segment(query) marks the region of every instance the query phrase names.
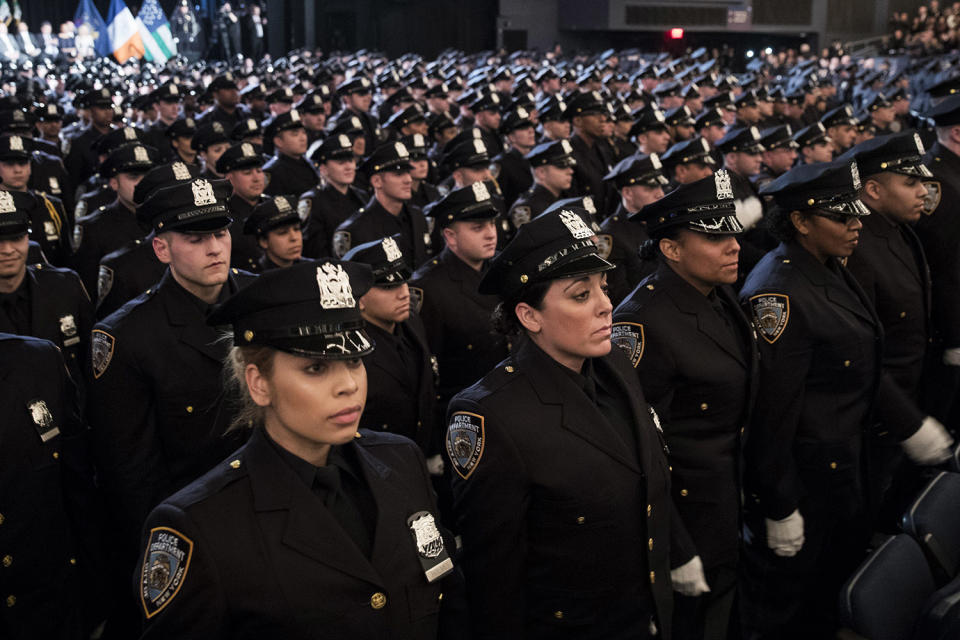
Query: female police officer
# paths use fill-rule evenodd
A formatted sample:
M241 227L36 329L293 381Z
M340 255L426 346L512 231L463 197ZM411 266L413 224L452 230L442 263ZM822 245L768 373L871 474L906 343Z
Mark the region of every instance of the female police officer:
M863 291L841 263L857 246L862 217L870 212L858 198L859 172L854 161L799 166L767 185L761 193L773 196L776 207L770 213L771 228L782 243L764 257L746 279L740 298L749 309L760 337L760 384L746 449L747 534L743 620L745 638L811 638L833 637L837 594L842 583L862 559L868 532L864 512L861 466L862 437L880 376L881 325Z
M210 318L210 324L232 324L235 347L231 354L234 379L246 394L247 406L238 420L255 424L249 442L216 468L159 505L147 519L137 594L146 623L145 638L437 638L442 586L453 569L448 546L436 527L436 511L422 454L413 442L397 436L356 431L366 399L366 373L360 358L372 350L355 301L372 286L372 274L368 266L325 260L268 272L223 304Z
M454 470L454 497L458 528L462 536L472 627L476 638L579 638L645 638L658 626L668 638L671 600L668 539L673 513L668 496L669 475L658 431L629 364L620 352L610 353L611 304L604 290L604 272L613 266L598 255L584 210L572 206L544 214L522 226L480 282L480 293L500 295L498 328L516 337L514 353L478 382L454 397L450 405L446 447Z
M735 592L739 551L741 444L749 409L757 355L751 329L729 286L737 281L739 245L734 235L743 231L736 214L729 175L722 169L714 175L679 187L662 199L643 208L640 213L653 240L644 247L655 250L659 258L656 272L646 278L614 312L613 342L628 353L648 401L654 405L663 424L672 470L674 502L693 541L706 574L674 575L674 589L681 594L675 601L673 632L675 638L726 638Z

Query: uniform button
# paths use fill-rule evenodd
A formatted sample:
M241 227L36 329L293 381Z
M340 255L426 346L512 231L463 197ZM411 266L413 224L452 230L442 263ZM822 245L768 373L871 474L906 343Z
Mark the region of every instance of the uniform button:
M69 562L71 565L75 565L77 564L77 560L75 558L71 558L70 557Z
M851 363L851 361L849 360L845 360L843 364L844 367L849 367Z
M650 517L652 512L652 505L648 504L647 507L647 516Z
M688 496L688 490L684 489L681 489L680 494L681 496L686 497Z
M836 462L830 462L829 464L830 468L834 470L837 469L837 465L838 466Z
M9 607L13 607L16 603L16 597L13 595L9 595L6 599L6 606Z
M472 350L473 348L472 344L469 344L466 346L467 350Z
M194 410L193 406L189 405L186 408L187 413L192 413Z
M441 592L438 596L437 601L438 603L442 602L443 598L443 593Z
M672 465L668 465L668 469L671 473L673 470Z
M386 597L384 593L380 592L376 592L371 596L370 603L372 608L378 610L384 608L386 604Z
M59 452L56 452L56 451L52 453L52 457L55 459L59 459Z
M652 551L653 549L654 542L653 538L649 538L648 541L648 549Z
M422 421L418 420L417 422L417 426L418 428L422 427Z
M649 284L645 286L647 287L646 288L651 291L655 289L655 287L653 284Z
M388 429L388 425L387 424L383 424L381 427L382 430L386 430Z
M557 619L563 619L564 615L564 613L563 612L558 610L553 613L553 616Z
M2 559L2 563L5 568L7 568L11 566L13 561L13 559L11 555L5 555Z
M576 519L576 524L581 525L585 524L586 520L587 519L583 516L578 516Z
M700 407L701 411L706 411L708 408L708 404L706 403L701 403Z
M229 463L229 466L234 469L239 469L241 465L241 461L239 459L235 459Z
M655 573L656 572L652 571L650 573L650 581L652 584L655 583Z
M905 318L907 314L905 311L903 311L899 313L900 318Z
M740 429L740 434L743 435L745 430L744 426L743 428L742 426Z
M513 366L508 365L506 366L505 367L505 371L508 373L513 373L515 369L514 368Z

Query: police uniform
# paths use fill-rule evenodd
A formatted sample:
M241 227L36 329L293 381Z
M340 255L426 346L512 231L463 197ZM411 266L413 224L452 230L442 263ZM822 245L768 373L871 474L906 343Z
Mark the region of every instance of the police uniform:
M672 475L673 499L701 562L710 591L697 597L676 595L673 626L674 638L726 638L733 609L740 549L742 448L756 381L757 353L750 323L739 308L735 295L729 285L717 285L705 296L661 257L654 273L649 276L614 310L612 342L628 355L647 400L655 407L663 426ZM742 230L735 216L735 205L726 170L681 187L642 209L641 214L655 240L663 237L663 230L679 227L703 234L733 235Z
M262 194L257 198L257 202L252 204L234 192L229 199L228 204L233 222L230 227L231 239L231 266L253 272L259 272L260 266L259 261L263 253L255 237L243 233L244 224L256 206L267 199ZM248 142L242 142L232 146L223 153L217 161L217 170L222 176L234 170L262 167L264 163L261 146Z
M613 158L607 155L604 148L595 141L592 146L574 132L569 141L573 148L573 156L576 161L572 191L574 195L592 195L603 219L615 207L611 204L616 202L615 196L602 178L613 168ZM574 97L568 104L568 113L571 117L605 112L605 107L601 95L597 92L586 92Z
M246 105L238 103L230 113L217 103L213 105L196 118L198 126L208 125L214 122L220 122L227 130L231 130L242 121L250 117L250 111ZM211 93L223 89L237 89L237 84L232 72L228 71L213 79L207 88Z
M56 347L46 340L0 333L0 405L4 406L3 445L0 449L0 556L3 562L0 577L0 634L11 640L45 639L78 640L89 637L98 613L99 581L97 547L99 543L91 468L86 456L85 435L71 381L64 368L64 360Z
M449 405L446 445L455 472L453 485L458 529L463 537L464 563L474 638L648 638L659 631L659 637L670 638L671 592L669 575L673 510L669 496L670 479L659 431L627 359L618 351L586 361L580 373L567 369L524 336L514 352L475 384L457 395ZM597 255L590 231L577 209L547 213L525 225L483 278L480 291L486 295L511 296L524 285L613 267Z
M438 171L435 163L429 158L426 138L421 134L415 133L404 137L400 140L406 147L410 155L411 160L422 160L428 162L428 173L426 178L420 180L418 185L412 191L410 204L423 209L429 204L440 199L442 195L437 187L430 181L436 177ZM435 251L437 246L442 245L442 238L435 238L432 242L431 252Z
M227 133L229 130L227 125L220 121L214 120L202 125L198 126L191 140L191 148L198 153L196 162L200 163L200 157L199 153L205 151L214 145L232 142ZM223 176L216 171L216 166L209 165L204 161L201 176L209 180L221 180Z
M742 623L749 637L791 638L825 637L836 632L835 610L839 589L863 557L868 536L862 480L863 431L867 429L881 371L882 327L861 287L835 257L821 263L795 240L783 243L765 256L747 278L739 298L750 312L759 334L760 365L758 398L749 428L745 465L746 521ZM855 163L837 162L798 166L762 190L784 211L821 211L856 217L870 213L856 197L860 185ZM769 548L775 523L794 522L798 513L802 518L802 544L793 557L781 557Z
M263 171L268 177L265 193L269 195L292 194L299 195L317 186L319 177L313 164L304 157L295 158L278 151L263 167ZM292 109L290 112L276 116L265 125L265 139L272 140L274 136L285 130L302 129L303 125L298 112Z
M64 159L64 164L67 171L76 183L81 184L94 173L98 164L98 155L93 145L100 137L109 131L100 131L92 123L77 135L69 140L69 150ZM88 108L95 106L109 108L113 106L112 95L108 88L103 88L88 92L81 100L82 106Z
M417 267L427 260L432 244L429 227L422 211L405 202L398 215L391 214L381 204L374 195L363 209L359 210L338 226L333 235L331 248L335 256L342 256L354 246L399 233L401 237L399 244L405 256L409 257L413 266ZM370 175L386 171L410 171L409 154L404 145L399 142L382 145L364 161L360 169Z
M337 126L341 120L355 117L359 120L365 140L368 154L382 142L382 132L375 118L367 112L358 112L345 108L334 118L333 127ZM372 84L369 79L360 74L340 84L337 88L337 96L342 96L352 93L370 93L372 89Z
M146 132L150 139L149 144L156 149L161 161L169 161L174 153L170 143L170 139L167 132L169 126L159 119L146 128ZM183 97L181 89L175 82L166 82L160 86L152 93L151 98L152 102L181 103Z
M274 442L261 424L256 426L247 444L182 491L165 500L148 518L142 539L142 560L135 585L145 627L143 638L258 638L277 635L294 640L321 636L423 640L445 637L441 626L461 580L450 556L454 541L440 530L423 456L411 440L391 434L359 431L351 442L331 447L326 466L317 467ZM263 345L318 359L364 357L373 347L354 302L372 285L369 266L327 260L264 274L261 280L223 305L209 320L215 324L232 323L235 343ZM327 335L318 337L302 328L326 327Z
M166 273L167 266L159 261L152 245L153 233L146 237L133 240L123 247L105 256L100 262L97 285L96 318L102 320L131 300L155 286Z
M266 198L254 207L251 213L244 221L242 231L247 238L251 238L259 244L259 240L266 238L270 231L294 225L299 228L302 224L296 209L296 197L292 195L278 195L272 198ZM284 267L275 263L265 251L261 250L262 254L257 263L257 273ZM299 262L301 258L296 258L293 263Z
M441 411L454 395L480 378L508 354L506 340L490 331L490 320L497 303L496 296L479 294L478 288L485 269L476 270L446 247L440 254L416 271L410 283L412 309L423 319L431 351L438 358L439 382L438 398ZM441 229L456 221L476 219L483 220L495 217L497 210L484 183L476 183L470 187L455 190L433 205L429 211Z
M539 183L534 182L532 187L518 197L512 204L506 217L507 227L503 232L504 240L508 242L516 233L521 226L539 215L560 197ZM550 165L559 168L576 167L577 162L573 156L573 145L567 140L545 142L536 146L524 156L531 169L541 166Z
M622 199L614 213L601 223L599 236L602 247L608 248L604 257L616 266L607 276L608 295L614 305L619 304L645 276L652 272L656 265L640 258L640 248L649 238L643 218L625 210ZM662 172L662 164L657 154L632 156L620 162L605 176L618 190L635 184L664 188L669 182Z
M512 147L493 157L493 161L499 168L496 178L507 206L511 206L520 195L525 192L532 186L533 182L530 163L520 151ZM512 111L505 116L501 125L501 133L506 136L513 131L526 127L533 128L534 124L529 118L529 113L521 107Z
M789 123L765 129L761 132L760 143L767 152L783 148L796 150L800 145L793 139L794 133ZM766 165L762 164L760 173L749 178L755 189L759 190L786 172L777 172Z

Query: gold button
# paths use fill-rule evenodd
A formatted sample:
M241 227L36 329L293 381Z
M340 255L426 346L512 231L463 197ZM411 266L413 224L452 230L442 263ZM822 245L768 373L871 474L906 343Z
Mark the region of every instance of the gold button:
M56 452L56 451L52 453L52 457L55 459L59 459L59 452Z
M189 404L186 408L187 413L192 413L194 410L193 406L189 406Z
M849 360L845 360L843 364L844 367L849 367L851 363L851 361Z
M745 430L744 426L743 428L742 426L740 429L740 434L743 435Z
M241 462L238 458L230 462L230 467L234 469L238 469L241 465Z
M581 525L585 524L586 520L587 519L583 516L578 516L576 519L576 524Z
M681 489L680 494L680 495L684 497L688 496L688 490L684 489Z
M418 420L417 422L417 426L418 428L422 427L422 421Z
M388 425L387 424L383 424L381 428L382 430L386 430L388 429Z
M443 593L441 592L438 596L437 601L438 603L442 602L443 597Z
M2 563L4 567L9 567L12 565L13 559L11 555L5 555L2 559Z
M829 467L834 470L837 469L837 465L838 466L836 462L830 462Z
M473 348L472 344L468 344L466 348L468 349L466 350L472 350Z
M645 286L647 289L652 291L655 288L653 284L649 284Z
M527 275L526 274L522 274L520 277L520 282L522 283L526 283L528 280L529 279Z
M505 367L505 371L508 373L513 373L515 368L509 365L508 365L506 366Z
M357 439L361 438L362 436L359 432L355 432L354 438Z
M811 206L815 204L815 200L811 198L807 200L807 204Z
M253 339L254 335L253 331L248 330L244 332L243 336L245 341L249 342Z
M900 318L905 318L907 314L905 311L901 311L903 312L900 312Z
M788 264L792 261L789 259L785 259L781 261L783 262L781 263Z
M708 404L706 403L701 403L700 407L701 411L706 411L708 408Z
M6 599L6 606L8 607L12 607L15 605L16 601L16 597L13 595L9 595Z
M372 608L378 610L384 608L386 604L386 597L384 593L380 592L376 592L371 596L370 603Z
M650 573L650 581L652 584L655 583L655 573L656 572L652 571Z
M652 551L653 549L654 542L653 538L649 538L648 541L648 549Z
M650 517L652 512L652 505L648 504L647 507L647 516Z
M71 558L70 557L69 562L71 565L75 565L77 564L77 560L75 558Z
M553 613L554 617L557 619L563 619L564 615L563 612L558 610Z

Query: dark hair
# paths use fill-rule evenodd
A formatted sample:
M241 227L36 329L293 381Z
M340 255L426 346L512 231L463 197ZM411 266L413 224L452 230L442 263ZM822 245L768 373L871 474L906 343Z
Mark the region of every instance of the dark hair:
M253 402L246 384L245 374L246 366L250 364L257 366L263 376L268 377L272 375L276 350L267 346L246 346L240 347L232 346L227 356L224 369L224 380L228 398L237 404L231 408L237 410L226 432L248 429L263 423L264 409Z
M794 239L797 231L791 219L792 210L774 206L764 217L764 221L771 234L778 240L782 242L788 242ZM804 212L799 212L803 215L808 215Z
M508 337L519 335L524 330L517 317L515 311L517 304L525 303L536 309L540 309L546 294L553 281L550 280L530 284L515 295L502 299L492 314L492 324L495 332Z
M640 246L639 253L640 258L645 261L652 261L657 259L663 255L660 249L660 240L664 238L672 240L677 240L682 230L682 226L671 226L658 231L649 239Z

